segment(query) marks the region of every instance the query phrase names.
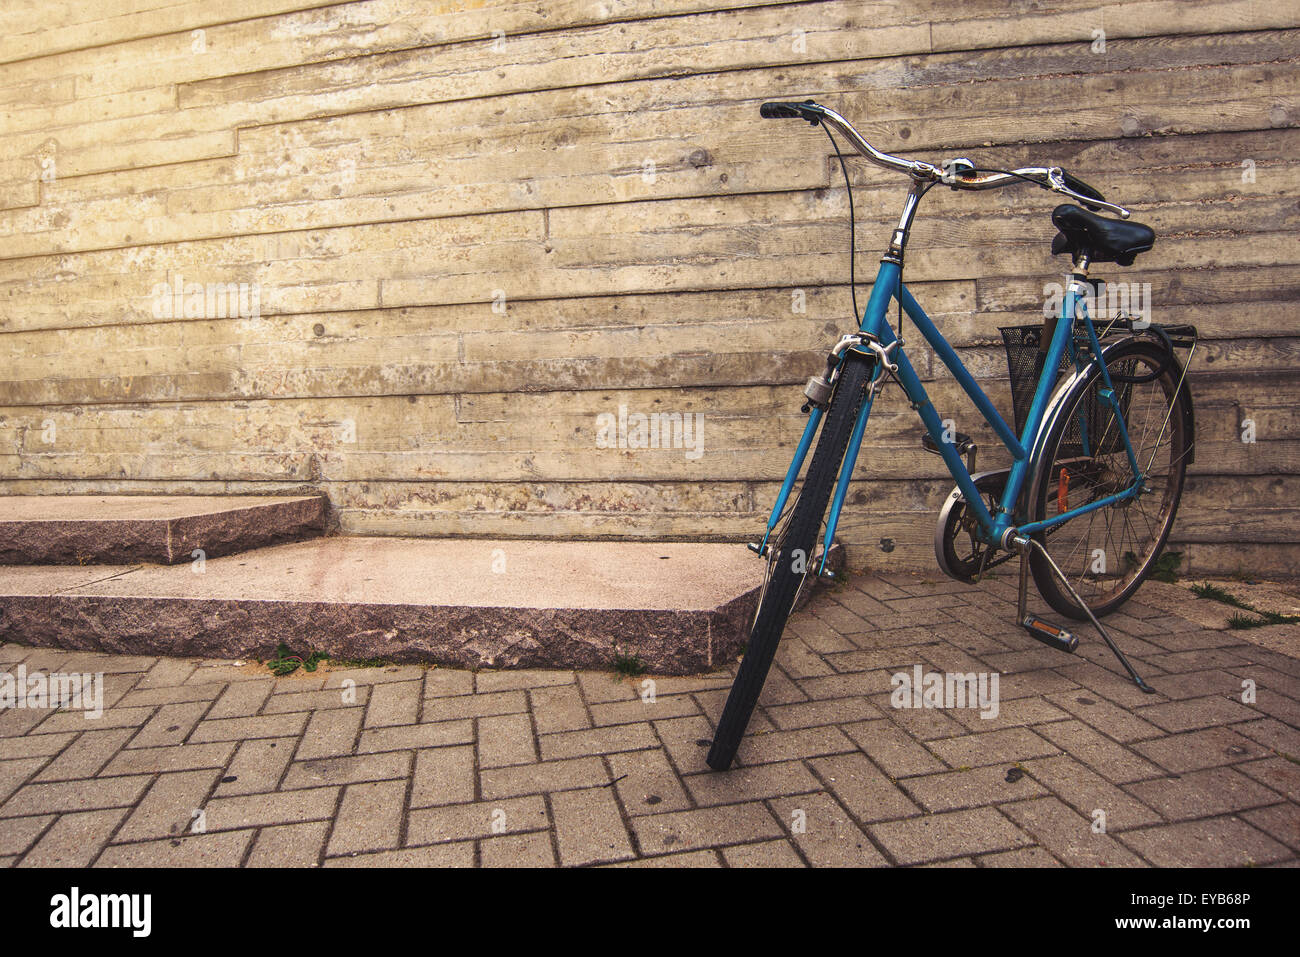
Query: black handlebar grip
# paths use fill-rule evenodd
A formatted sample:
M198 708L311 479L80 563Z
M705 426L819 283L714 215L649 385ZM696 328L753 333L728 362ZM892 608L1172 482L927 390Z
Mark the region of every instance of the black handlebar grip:
M760 117L765 118L802 118L802 113L798 107L802 104L782 102L766 102L760 106Z
M1062 178L1065 186L1077 193L1104 202L1105 198L1101 192L1084 181L1064 171ZM1086 203L1084 204L1095 210L1100 208Z

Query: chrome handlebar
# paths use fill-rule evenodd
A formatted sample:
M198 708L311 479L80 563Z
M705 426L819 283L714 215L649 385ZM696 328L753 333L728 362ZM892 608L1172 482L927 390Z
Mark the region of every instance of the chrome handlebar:
M1089 207L1107 210L1127 220L1131 214L1128 209L1079 192L1067 185L1065 171L1059 167L1027 167L1008 172L973 173L973 164L963 159L952 160L939 167L923 161L906 159L876 150L839 112L809 101L804 103L764 104L763 116L798 116L813 124L824 123L841 133L859 154L882 168L904 173L915 179L942 183L955 189L982 190L997 188L1019 182L1030 181L1044 188L1071 198Z

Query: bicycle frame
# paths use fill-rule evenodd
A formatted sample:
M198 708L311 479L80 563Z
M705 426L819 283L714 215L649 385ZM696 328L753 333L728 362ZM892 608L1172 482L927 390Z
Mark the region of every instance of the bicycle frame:
M1129 437L1123 415L1115 415L1134 477L1128 489L1039 521L1015 525L1015 507L1034 465L1043 435L1044 420L1057 371L1068 347L1074 357L1073 334L1075 316L1082 316L1104 386L1099 396L1117 410L1114 388L1104 362L1098 360L1103 353L1077 277L1069 284L1022 435L1018 437L961 361L957 354L901 281L901 265L887 256L881 263L859 329L876 338L885 346L897 343L892 354L900 384L935 443L947 467L978 522L981 537L989 544L998 545L1008 530L1016 527L1021 535L1034 535L1086 513L1135 497L1145 481ZM943 441L944 426L887 318L891 302L897 302L949 370L1014 460L1001 499L992 514L987 508L971 474L951 441ZM879 382L886 371L878 361L840 468L824 534L820 574L824 568L834 536ZM779 521L823 415L823 408L813 407L767 524L763 547Z

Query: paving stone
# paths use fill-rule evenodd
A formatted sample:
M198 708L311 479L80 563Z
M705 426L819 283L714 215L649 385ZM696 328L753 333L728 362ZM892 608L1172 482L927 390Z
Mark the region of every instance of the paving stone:
M338 689L349 683L359 686L389 683L423 679L436 668L427 668L421 665L390 665L375 667L333 668L325 673L322 687L326 689Z
M772 840L723 848L722 853L729 867L736 868L799 868L807 866L789 840Z
M1272 757L1239 765L1237 769L1291 801L1300 803L1300 766L1289 760L1277 757Z
M499 834L514 834L547 829L550 825L550 819L542 796L533 795L523 797L411 810L408 816L407 845L419 845L489 837Z
M316 711L312 714L297 749L296 758L300 760L351 754L356 746L364 714L360 706L339 710Z
M524 795L539 794L608 783L609 777L601 760L597 757L573 758L483 770L480 775L483 800L493 800Z
M479 768L489 768L531 763L538 760L531 719L528 714L490 716L478 719L477 738Z
M1124 743L1161 736L1163 732L1160 728L1134 715L1129 709L1121 708L1108 700L1081 690L1073 690L1050 695L1048 699L1054 705L1107 736Z
M150 707L106 707L100 717L91 717L88 712L72 711L51 713L40 725L36 733L80 732L91 729L100 730L109 728L136 727L148 720L154 709ZM25 713L43 717L46 712L30 711Z
M1282 844L1235 816L1222 816L1216 818L1155 827L1123 833L1117 838L1157 867L1231 867L1254 866L1286 860L1292 853Z
M245 866L252 867L312 867L318 864L331 824L326 821L314 821L301 824L275 826L264 828L259 832Z
M648 723L616 725L592 729L541 735L540 740L541 755L544 760L554 760L569 757L612 753L656 747L659 743Z
M685 776L681 779L697 805L704 807L723 804L736 804L786 795L814 792L821 789L821 784L801 761L787 761L778 763L739 767L725 773L709 772Z
M911 737L920 742L927 742L940 738L950 737L967 733L967 728L944 711L939 709L915 708L902 709L893 707L888 695L879 695L871 700L882 715L886 715L890 721Z
M262 793L276 790L293 756L298 742L293 738L255 739L242 742L214 791L216 797Z
M60 782L28 784L20 788L0 808L0 817L12 817L55 812L59 813L129 806L136 802L151 780L149 776L140 775ZM7 765L19 762L3 762ZM0 777L4 768L0 767Z
M400 842L401 822L406 793L406 780L397 780L350 784L345 788L342 801L328 843L327 854L334 855L384 850L397 847Z
M262 710L264 714L274 714L311 711L315 712L327 709L346 708L356 708L360 711L364 711L370 699L372 686L359 686L355 688L335 688L310 691L279 693L273 694ZM410 720L400 723L415 723L413 708Z
M713 727L702 715L654 722L654 730L678 772L684 774L709 770L705 760L713 737ZM756 723L751 721L751 727Z
M67 814L60 816L34 847L25 854L19 863L20 867L49 867L78 868L89 866L127 812L125 808Z
M205 719L198 724L188 738L191 743L238 740L252 738L276 738L301 735L310 716L306 713L287 714L221 719Z
M476 772L473 748L468 746L449 747L424 749L416 752L414 772L409 801L409 805L414 808L450 804L468 803L475 799Z
M610 672L586 672L575 672L576 679L581 689L584 700L589 704L596 704L637 698L638 694L631 683L618 678Z
M423 722L435 722L466 718L524 713L528 710L527 697L521 690L494 693L432 698L425 701L422 718Z
M917 815L921 811L896 782L888 777L860 752L812 759L808 763L826 787L860 822L868 823Z
M937 740L929 743L929 748L950 766L958 768L1018 762L1057 753L1059 749L1029 729L1021 728L1012 728L1004 730Z
M898 864L913 864L1021 847L1034 843L1031 839L992 807L956 811L870 825L869 832Z
M516 670L483 670L475 673L475 691L482 693L539 688L557 685L574 685L576 680L575 673L571 671L540 669L520 669Z
M95 862L95 867L209 868L230 868L240 864L255 832L251 829L216 834L210 833L129 844L118 844L107 847Z
M220 773L213 769L169 773L158 776L114 837L116 843L181 835L187 833L200 833L204 827L211 829L206 820L200 826L197 814L205 811L208 796Z
M496 836L480 841L480 859L482 867L501 868L556 867L555 852L549 835L545 831L525 834Z
M173 658L159 658L134 687L141 690L148 689L173 688L183 686L185 682L196 670L198 663L195 659Z
M760 802L740 804L637 817L631 822L643 854L662 854L702 848L710 848L785 836L783 828Z
M392 750L402 750L472 743L474 739L473 721L468 720L455 720L442 722L408 726L379 728L363 731L355 750L361 754Z
M1218 726L1238 721L1247 721L1258 717L1258 713L1238 702L1222 696L1210 696L1157 705L1142 709L1137 713L1141 718L1169 732L1178 732Z
M379 684L371 686L364 727L371 728L416 724L419 717L422 689L420 681L403 681Z
M1265 718L1235 725L1232 730L1250 738L1280 754L1300 759L1300 730L1271 718Z
M857 723L845 726L844 731L872 761L889 775L896 778L910 775L930 773L949 769L935 755L888 720Z
M472 694L475 688L474 673L466 670L445 668L432 668L426 672L424 679L424 696L430 698Z
M802 702L766 708L767 715L780 730L791 730L882 718L881 712L865 697Z
M324 867L447 868L468 868L474 865L474 841L465 841L458 843L451 843L373 853L328 858L324 863Z
M20 855L28 849L55 819L55 815L39 815L28 817L5 819L3 827L0 827L0 856L6 857Z
M1160 822L1160 815L1117 786L1107 781L1095 772L1067 755L1026 761L1024 769L1075 810L1092 820L1095 810L1105 811L1107 828L1110 832Z
M693 806L680 780L663 750L649 750L636 752L616 753L607 756L619 798L627 814L631 816L682 810Z
M1004 764L907 778L904 784L905 790L927 811L945 811L999 804L1005 802L1037 796L1045 793L1044 788L1031 777L1018 771L1008 777L1013 768Z
M1032 847L1023 849L995 853L981 856L978 860L980 866L987 867L1012 868L1049 867L1059 868L1064 866L1045 849L1041 847Z
M680 695L662 697L656 696L653 701L639 699L634 701L618 702L593 705L590 709L594 725L601 726L666 719L691 715L699 713L699 708L690 696Z
M321 788L253 795L214 798L206 805L206 825L209 831L299 823L312 820L321 820L333 817L338 803L339 787Z
M1300 851L1300 813L1294 803L1282 803L1269 807L1242 812L1241 817L1272 838L1285 844L1293 850Z
M18 737L0 737L0 768L5 760L50 756L60 752L77 737L76 733L66 732L59 734L37 734ZM3 800L3 787L4 775L0 772L0 800Z
M167 686L132 690L123 696L116 705L123 707L154 707L167 704L190 702L214 702L226 688L226 684L184 684L177 686Z
M621 868L721 868L716 851L710 850L700 850L690 852L635 859L602 866Z
M1275 804L1280 799L1276 793L1231 767L1224 767L1189 773L1179 777L1138 782L1127 786L1127 790L1144 803L1157 811L1167 820L1176 821L1232 812Z
M539 734L544 734L590 728L591 721L576 683L535 689L530 692L531 709Z
M1040 726L1036 731L1060 750L1087 765L1113 783L1123 783L1160 776L1160 768L1079 721L1063 721Z
M1261 745L1240 734L1234 729L1224 727L1163 736L1131 745L1134 750L1166 770L1175 773L1181 773L1261 758L1271 753Z
M558 792L551 797L551 806L561 863L565 866L579 866L627 859L636 857L612 790L606 787Z
M829 794L821 793L783 797L770 801L778 820L783 822L789 835L809 864L815 867L841 867L886 866L888 862L844 809Z
M362 755L315 759L293 763L285 775L281 790L317 787L328 785L378 781L388 779L409 777L412 761L412 753L405 750Z
M131 740L128 747L159 747L180 744L185 740L210 707L207 701L198 701L167 704L160 707Z
M274 684L274 679L250 674L242 675L244 679L232 682L217 700L207 715L209 720L248 717L258 714L270 695ZM190 680L193 681L204 672L200 668Z
M803 758L855 751L856 745L838 727L820 727L793 730L751 733L743 741L738 752L738 760L747 765L784 761L793 758Z
M1002 811L1051 852L1053 856L1071 866L1101 867L1106 866L1137 867L1144 863L1108 833L1096 831L1101 819L1080 814L1053 795L1029 801L1004 805Z
M117 728L98 731L85 731L32 779L38 781L65 780L92 777L99 773L128 741L133 733L133 728Z

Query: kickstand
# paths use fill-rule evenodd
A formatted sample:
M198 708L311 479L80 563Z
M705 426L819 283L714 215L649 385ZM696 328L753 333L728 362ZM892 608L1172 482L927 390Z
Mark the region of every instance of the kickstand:
M1028 561L1026 561L1028 548L1035 548L1044 558L1053 572L1074 600L1082 609L1110 649L1118 659L1135 683L1144 693L1152 694L1156 691L1142 679L1085 602L1078 594L1042 544L1037 539L1027 538L1028 546L1021 552L1022 562L1019 600L1020 604L1020 614L1023 621L1026 599Z

